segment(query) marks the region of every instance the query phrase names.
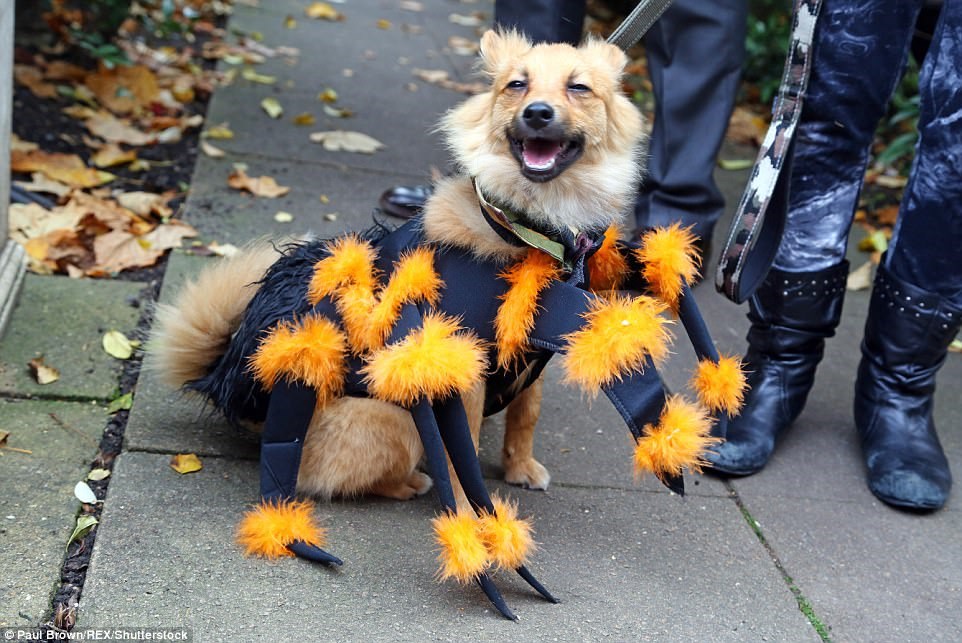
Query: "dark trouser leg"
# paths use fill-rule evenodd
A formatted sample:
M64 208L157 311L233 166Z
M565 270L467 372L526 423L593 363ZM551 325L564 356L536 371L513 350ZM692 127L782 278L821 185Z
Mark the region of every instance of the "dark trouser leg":
M647 172L636 203L636 222L639 227L667 225L677 221L694 226L694 233L705 240L710 239L713 228L724 207L722 196L714 181L713 175L717 154L723 140L738 90L744 53L748 0L676 0L645 37L650 75L656 100L656 109L651 138Z
M962 5L947 2L920 77L920 140L892 244L877 275L862 347L862 356L855 388L855 418L866 463L869 489L882 500L893 505L918 509L937 509L944 505L953 480L936 433L931 409L936 373L945 360L947 347L962 325L962 171L958 159L962 128L962 91L955 52L962 37Z
M730 420L726 440L707 457L715 471L732 475L749 475L762 469L771 457L777 437L800 415L813 384L816 368L823 355L825 338L833 336L840 319L848 265L844 262L829 269L804 273L789 273L773 269L750 301L749 349L744 359L749 388L741 413Z
M494 24L504 28L514 28L522 32L535 42L566 42L576 46L581 40L586 0L497 0L495 4Z

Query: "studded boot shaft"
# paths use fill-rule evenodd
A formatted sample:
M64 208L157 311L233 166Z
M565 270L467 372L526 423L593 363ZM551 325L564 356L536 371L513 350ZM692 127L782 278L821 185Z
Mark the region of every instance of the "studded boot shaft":
M937 509L944 505L951 487L952 477L934 426L932 407L936 373L946 358L947 348L962 324L962 307L893 275L881 265L877 273L862 345L862 356L855 387L854 414L866 465L868 487L878 498L892 505L917 509Z
M708 457L712 467L717 472L733 475L749 475L762 469L771 457L777 438L801 413L814 380L816 368L823 355L825 338L832 336L840 320L849 262L843 262L828 269L812 272L790 272L773 269L750 301L749 318L752 324L748 334L749 347L745 359L749 390L742 412L729 422L726 440Z

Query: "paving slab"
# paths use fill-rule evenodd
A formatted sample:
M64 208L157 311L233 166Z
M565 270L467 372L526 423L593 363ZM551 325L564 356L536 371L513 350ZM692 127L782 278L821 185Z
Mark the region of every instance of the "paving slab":
M208 107L208 123L229 122L236 135L232 140L218 141L218 147L231 152L310 162L326 162L391 172L401 169L420 174L419 168L444 167L449 161L440 138L430 135L442 113L465 96L419 80L411 73L416 69L440 70L458 78L458 70L437 45L453 34L470 35L472 30L449 23L416 28L416 33L404 27L419 19L418 13L399 10L396 3L362 0L337 7L346 16L342 23L304 18L300 5L293 11L287 2L263 10L238 6L231 20L231 29L243 32L258 31L266 45L297 47L301 54L295 59L273 58L255 68L258 73L276 76L277 82L271 85L238 78L229 86L217 90ZM309 132L341 129L358 131L380 140L386 147L373 154L326 151L321 145L309 142ZM329 87L337 93L336 107L352 111L350 119L326 116L318 94ZM261 107L261 100L269 96L278 100L285 110L281 118L271 119ZM312 126L296 126L291 119L302 113L314 114L316 121ZM298 21L294 30L283 26L286 16L294 15ZM378 20L387 20L391 26L387 29L378 28ZM442 34L432 32L434 28L444 29ZM412 150L416 150L415 161L412 165Z
M706 497L679 504L677 498L640 491L557 488L550 494L514 491L525 514L533 515L541 548L530 565L535 574L563 600L559 606L544 602L511 575L498 575L498 583L522 620L512 624L494 613L477 587L433 582L436 565L429 531L436 504L430 496L409 502L362 500L321 505L317 512L329 529L330 548L347 562L335 571L296 560L270 562L244 558L230 539L243 507L256 499L257 466L250 462L208 457L201 472L181 477L169 469L167 456L127 452L118 458L79 612L78 628L134 623L148 627L191 627L196 641L299 640L313 635L350 641L425 640L659 640L819 640L732 500Z
M129 335L135 330L142 311L137 306L138 296L147 283L108 280L76 279L28 274L24 280L17 307L13 311L8 329L0 344L0 395L75 398L109 399L115 392L123 363L107 354L102 347L102 337L107 331L118 330ZM60 370L60 379L47 385L39 385L29 373L28 362L43 355L45 364Z
M53 595L60 582L60 571L67 541L73 529L80 504L73 495L74 484L86 478L108 418L103 405L89 403L0 399L0 431L10 433L6 445L29 453L7 449L0 450L0 479L3 491L0 497L0 626L30 627L38 624L49 612Z
M380 193L394 185L430 182L430 169L424 165L422 174L378 173L350 169L346 167L304 163L265 157L253 160L239 155L230 155L221 159L203 158L196 166L184 219L197 228L204 240L241 245L260 237L279 238L308 232L321 237L330 237L349 230L363 230L372 227ZM276 198L256 197L228 187L227 182L233 162L246 161L248 176L271 176L280 184L291 188L289 194ZM294 216L290 223L279 223L273 217L282 210ZM395 225L404 222L394 217L380 216L384 220Z

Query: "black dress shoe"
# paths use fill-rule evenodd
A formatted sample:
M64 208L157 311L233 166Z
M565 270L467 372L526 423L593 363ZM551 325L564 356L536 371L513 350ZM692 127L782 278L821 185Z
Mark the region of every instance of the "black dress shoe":
M428 185L415 185L413 186L395 186L385 191L379 198L379 205L381 210L390 215L401 218L408 219L418 214L423 208L427 200L433 192L433 187Z

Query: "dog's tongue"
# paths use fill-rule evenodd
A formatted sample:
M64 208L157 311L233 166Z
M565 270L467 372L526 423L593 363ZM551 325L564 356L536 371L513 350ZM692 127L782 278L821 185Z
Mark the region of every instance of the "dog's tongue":
M525 163L529 168L536 169L546 169L552 167L562 147L560 142L540 139L528 139L524 141L523 150L523 158Z

